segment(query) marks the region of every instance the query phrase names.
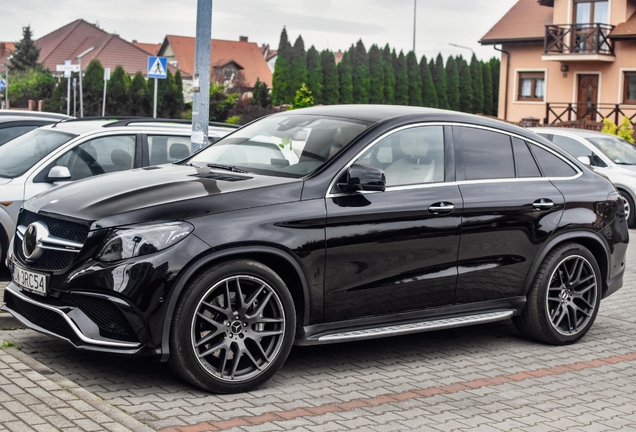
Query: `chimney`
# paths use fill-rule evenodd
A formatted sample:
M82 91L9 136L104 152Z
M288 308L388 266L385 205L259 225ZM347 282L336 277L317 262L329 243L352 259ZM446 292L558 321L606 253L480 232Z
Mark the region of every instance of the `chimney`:
M240 42L248 42L248 36L240 36L239 39Z
M5 54L6 46L4 42L0 42L0 56L3 56Z

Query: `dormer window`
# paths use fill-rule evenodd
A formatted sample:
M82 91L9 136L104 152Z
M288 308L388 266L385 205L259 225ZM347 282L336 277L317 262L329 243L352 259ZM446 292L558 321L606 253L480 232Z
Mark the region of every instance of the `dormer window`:
M609 24L609 13L608 0L574 0L575 4L575 24L590 24L594 23Z

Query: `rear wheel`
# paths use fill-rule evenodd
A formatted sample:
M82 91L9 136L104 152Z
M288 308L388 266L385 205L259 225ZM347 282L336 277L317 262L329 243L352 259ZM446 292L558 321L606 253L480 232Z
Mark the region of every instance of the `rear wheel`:
M283 281L271 269L255 261L242 260L224 263L201 274L188 284L176 308L170 338L170 363L175 372L194 385L216 393L229 393L249 391L269 380L283 364L291 348L295 332L295 311L292 298Z
M636 209L634 206L634 200L629 193L623 191L619 191L623 199L625 206L625 212L628 225L630 228L636 226Z
M520 332L529 338L556 345L572 343L582 338L590 329L596 317L600 304L601 273L596 260L589 250L579 244L568 243L558 247L549 253L538 270L533 287L529 293L526 307L521 315L513 318L513 321Z

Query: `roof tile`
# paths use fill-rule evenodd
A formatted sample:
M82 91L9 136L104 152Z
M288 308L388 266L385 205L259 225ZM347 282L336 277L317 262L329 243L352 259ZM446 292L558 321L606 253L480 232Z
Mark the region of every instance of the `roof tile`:
M519 0L491 29L480 41L481 44L492 44L515 41L542 40L545 36L545 25L553 23L553 7L542 6L537 0Z

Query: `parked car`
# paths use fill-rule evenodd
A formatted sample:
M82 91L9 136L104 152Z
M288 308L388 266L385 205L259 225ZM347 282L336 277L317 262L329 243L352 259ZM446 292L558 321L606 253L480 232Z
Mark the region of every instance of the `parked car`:
M616 136L594 131L580 129L558 128L529 128L534 132L554 142L597 172L607 176L614 184L624 199L629 227L636 227L636 147L628 142Z
M10 236L14 233L19 210L25 200L56 186L92 176L139 167L173 162L191 156L191 125L171 122L156 122L151 119L101 120L83 120L77 119L40 127L10 141L0 147L0 232L1 262L6 253ZM209 138L212 142L234 130L236 126L230 125L224 126L210 126Z
M81 349L131 355L153 355L169 362L177 374L198 387L221 393L248 391L269 380L283 364L293 344L306 345L352 341L511 319L524 336L556 346L575 342L589 332L603 299L622 287L628 234L622 198L609 180L594 173L556 145L524 129L486 118L440 110L409 107L351 105L315 107L276 114L247 125L182 162L93 177L39 195L23 204L10 257L13 281L6 287L3 307L32 329L66 340ZM282 150L294 152L299 158L291 162Z
M14 110L0 110L0 145L1 145L14 138L43 125L49 125L72 117L60 114L43 112L24 111Z

